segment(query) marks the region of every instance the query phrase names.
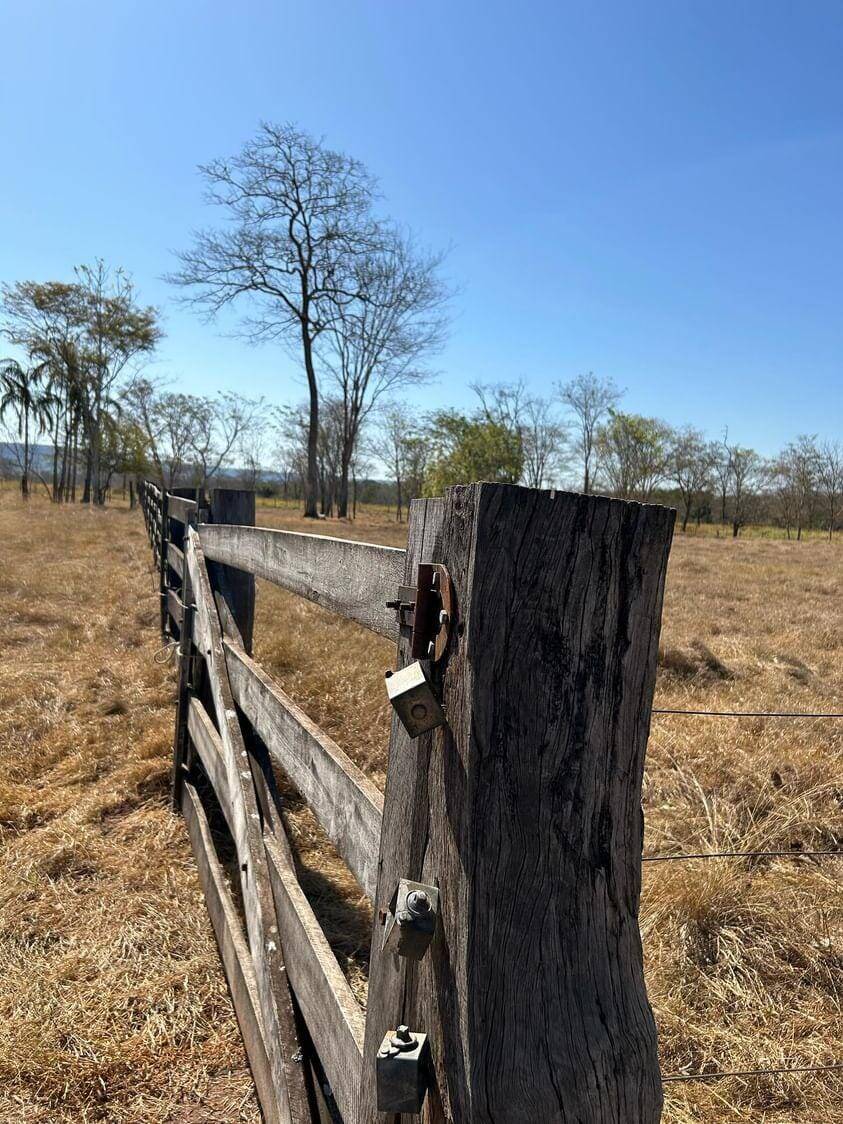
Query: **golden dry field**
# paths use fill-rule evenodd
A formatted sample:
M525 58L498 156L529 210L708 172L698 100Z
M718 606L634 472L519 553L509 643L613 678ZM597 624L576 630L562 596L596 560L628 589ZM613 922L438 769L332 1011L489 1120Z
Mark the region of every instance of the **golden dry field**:
M12 1122L173 1122L203 1124L258 1120L247 1068L182 823L168 813L167 793L173 723L174 671L157 637L157 587L140 512L58 509L38 500L26 509L8 489L0 494L0 842L3 864L0 905L0 1120ZM641 921L650 996L658 1019L664 1073L822 1065L843 1060L840 859L802 857L650 863L645 866ZM707 534L675 540L668 577L656 706L671 708L843 711L843 548L839 543L717 538ZM843 816L843 721L654 716L645 781L646 853L838 848ZM383 784L389 718L382 677L393 656L390 644L269 585L258 583L255 656L378 784ZM664 1120L670 1124L758 1121L815 1124L843 1122L843 1080L831 1073L668 1083ZM288 792L301 877L359 997L364 998L370 915L354 882L327 846L310 813ZM365 513L354 523L308 524L289 508L259 507L258 523L403 545L405 532L382 512Z

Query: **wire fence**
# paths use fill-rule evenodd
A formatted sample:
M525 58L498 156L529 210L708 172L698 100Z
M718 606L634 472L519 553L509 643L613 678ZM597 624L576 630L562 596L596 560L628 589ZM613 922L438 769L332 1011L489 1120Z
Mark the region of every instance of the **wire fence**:
M741 851L730 851L644 855L642 862L660 862L715 859L736 858L811 858L843 855L843 851L838 849L820 850L793 850Z
M661 1076L662 1083L706 1080L716 1080L735 1077L753 1077L795 1074L831 1072L843 1070L843 1063L834 1063L826 1065L820 1065L755 1069L747 1070L730 1070L684 1074L678 1073Z
M803 1066L769 1067L744 1070L720 1070L708 1072L661 1074L663 1084L727 1079L731 1078L750 1079L771 1076L830 1073L843 1071L843 1061L830 1064ZM743 851L735 850L710 852L653 854L642 856L642 862L648 863L724 859L801 858L842 857L843 853L839 848L822 850L763 850ZM656 715L722 718L821 719L842 719L843 712L773 711L722 710L670 708L653 708L652 713Z
M668 708L653 708L652 714L739 718L775 718L806 719L843 719L843 712L799 712L728 711L700 710Z

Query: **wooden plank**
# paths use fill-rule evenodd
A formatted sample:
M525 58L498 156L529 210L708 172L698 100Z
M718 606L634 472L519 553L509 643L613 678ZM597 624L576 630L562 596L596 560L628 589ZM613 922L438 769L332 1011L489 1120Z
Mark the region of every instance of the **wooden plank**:
M206 815L196 791L190 783L182 785L181 806L186 821L201 884L235 1011L264 1119L269 1124L276 1124L284 1119L279 1110L270 1068L255 976L248 947L216 853Z
M390 753L382 842L378 906L400 875L440 885L441 914L434 944L400 992L374 933L369 995L364 1092L372 1041L395 1016L430 1035L434 1078L424 1118L432 1124L516 1120L656 1123L662 1101L655 1026L645 991L638 921L642 845L641 784L655 678L661 606L674 512L662 507L489 483L449 490L445 500L439 558L450 570L460 614L441 675L447 726L435 731L432 753ZM364 1124L380 1119L368 1103L359 1116Z
M184 572L184 555L182 550L172 542L167 543L167 557L169 565L181 579Z
M169 518L186 525L190 523L191 518L198 513L198 505L196 501L168 493L167 498L167 508Z
M246 651L251 654L252 648L255 599L255 578L253 574L217 563L212 563L210 570L213 588L218 595L218 608L221 601L235 623L242 644ZM210 520L214 525L233 524L243 526L255 526L255 491L243 489L214 488L210 497Z
M166 559L166 547L169 536L168 507L167 508L168 498L166 494L162 497L162 504L158 519L158 534L156 560L159 573L160 615L160 626L162 639L166 640L169 634L168 625L168 612L167 593L168 589Z
M189 699L187 718L187 727L189 735L210 781L232 835L236 821L233 811L223 746L221 739L202 703L193 695Z
M194 624L195 644L205 659L208 681L224 753L233 824L232 832L241 869L241 884L245 915L268 1044L269 1057L281 1112L295 1124L310 1120L304 1076L300 1063L292 1002L289 995L268 870L250 757L245 748L229 681L218 618L201 545L194 529L188 530L185 558L195 603Z
M300 887L280 820L274 817L273 834L265 839L278 920L290 981L335 1097L346 1120L356 1120L357 1093L365 1020L307 899ZM202 705L194 698L191 702L188 719L189 731L227 820L231 826L232 809L221 739Z
M167 589L167 610L171 619L180 627L183 619L184 611L184 607L177 593L172 589Z
M272 755L305 799L326 832L370 899L375 895L383 804L382 795L332 739L322 732L261 668L234 643L224 640L224 648L234 698Z
M435 733L426 734L413 741L393 714L390 737L383 824L379 849L378 885L376 891L370 963L365 1046L361 1086L360 1121L377 1121L375 1063L376 1053L386 1032L416 1013L406 998L418 971L407 959L392 955L381 955L383 928L378 914L389 907L393 893L401 877L418 878L423 868L429 817L427 783ZM414 584L416 567L421 560L441 561L441 533L443 521L443 500L436 498L411 501L408 522L408 537L403 584ZM400 635L396 667L400 668L412 662L410 636ZM385 824L389 822L390 850L384 846ZM411 817L400 827L398 820L405 811ZM426 1031L427 1027L413 1024L410 1029ZM432 1042L435 1051L439 1043Z
M296 998L343 1118L349 1123L358 1121L359 1086L365 1026L365 1017L350 988L298 881L294 870L275 838L266 838L266 849L282 940L286 953L287 969Z
M395 598L404 573L404 550L340 539L261 528L200 524L199 531L206 557L240 569L277 584L330 610L345 616L391 639L397 639L398 629L394 611L386 608L386 602Z

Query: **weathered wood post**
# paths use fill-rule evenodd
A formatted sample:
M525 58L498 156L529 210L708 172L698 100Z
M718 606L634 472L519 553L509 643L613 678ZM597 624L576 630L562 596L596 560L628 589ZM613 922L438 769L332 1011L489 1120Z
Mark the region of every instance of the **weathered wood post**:
M406 582L414 585L417 561L438 561L447 567L456 591L457 619L445 658L437 668L448 725L411 742L395 721L391 734L370 975L360 1121L386 1120L376 1110L375 1055L385 1032L401 1023L430 1036L431 1074L423 1118L432 1123L651 1124L659 1119L662 1101L655 1027L644 985L638 915L643 827L640 796L654 685L664 581L675 512L662 507L493 484L451 488L443 501L415 501L411 510ZM400 877L439 886L442 911L433 944L418 965L382 950L379 911L387 908ZM408 662L408 640L401 638L398 665Z
M171 783L171 806L174 813L181 812L184 771L192 767L191 745L187 727L190 695L198 690L200 669L193 639L193 627L194 617L193 592L185 554L187 537L190 527L197 526L203 509L199 506L186 523L172 528L174 544L182 551L182 569L178 586L183 611L179 634L178 677ZM183 489L178 492L185 498L193 498L193 490ZM196 494L196 503L201 506L201 496Z
M159 572L160 628L162 638L166 640L169 633L168 623L167 584L168 565L167 560L167 543L169 539L168 493L162 485L160 502L159 547L160 554L158 558Z
M220 596L236 625L247 653L252 652L255 599L255 576L230 566L211 563L210 568L212 582L219 608L225 613L225 609L220 603ZM215 488L210 493L210 521L218 524L255 525L256 513L255 492L251 490Z

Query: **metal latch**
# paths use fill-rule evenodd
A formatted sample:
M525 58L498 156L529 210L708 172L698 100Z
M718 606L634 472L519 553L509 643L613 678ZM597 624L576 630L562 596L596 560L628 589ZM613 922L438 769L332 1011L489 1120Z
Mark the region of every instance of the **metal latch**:
M386 913L384 924L383 948L411 960L418 961L422 959L434 936L439 910L439 891L437 887L406 879L401 879Z
M416 661L404 668L394 672L389 669L385 674L387 693L390 701L410 738L415 738L445 723L445 715L420 662Z
M420 563L417 568L417 581L415 586L400 586L398 592L398 599L386 602L387 607L395 610L399 628L412 628L411 654L414 659L428 659L435 663L442 657L446 649L454 617L454 601L452 584L446 566L435 563Z
M428 1043L426 1034L410 1032L407 1026L401 1025L396 1030L387 1032L378 1051L376 1063L377 1111L381 1112L419 1114L422 1109L428 1082Z

